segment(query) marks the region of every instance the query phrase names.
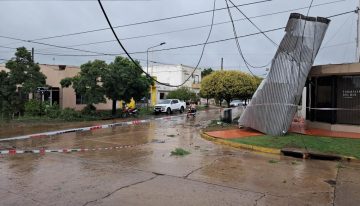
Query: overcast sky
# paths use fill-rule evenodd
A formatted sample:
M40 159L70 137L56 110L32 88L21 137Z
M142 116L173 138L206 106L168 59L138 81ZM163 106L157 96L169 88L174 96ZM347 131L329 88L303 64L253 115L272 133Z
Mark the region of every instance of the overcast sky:
M71 1L57 0L44 0L40 1L32 0L25 1L9 0L0 0L0 35L29 40L51 36L109 27L96 0ZM102 2L114 26L168 17L212 9L213 0L159 0L137 1L133 0L123 1L112 0ZM357 18L356 14L347 14L332 19L321 50L314 64L320 64L353 62L355 58L355 45ZM127 40L122 41L129 52L145 51L150 47L166 41L166 45L157 48L167 48L201 43L205 42L210 27L203 28ZM119 28L115 30L120 38L159 33L207 25L211 23L211 12L203 14L163 21ZM116 42L73 47L73 45L115 39L110 30L38 41L40 42L103 53L119 53L123 52ZM207 45L200 67L211 67L216 69L220 68L220 58L224 57L224 68L229 69L247 70L237 51L234 40ZM259 35L239 39L243 52L250 63L254 65L266 65L271 61L277 49L269 40ZM150 60L163 63L180 64L195 66L199 58L202 46L150 53ZM273 0L273 1L246 6L239 8L249 16L253 16L310 6L311 0ZM313 7L310 12L310 16L328 16L357 9L358 0L344 0L327 5ZM40 63L53 64L80 65L90 60L101 59L111 62L114 56L81 57L48 56L37 54L34 59ZM0 46L15 47L25 46L29 49L35 47L35 52L45 54L53 53L60 54L92 54L84 52L63 49L42 45L11 40L0 37ZM291 12L259 18L252 19L262 30L267 30L285 26ZM233 37L232 28L230 23L214 26L209 42ZM235 21L238 35L253 33L258 31L247 21ZM225 10L215 12L215 23L229 20L228 12ZM14 50L0 47L0 59L10 59L14 54ZM279 43L284 35L284 30L279 30L268 34L275 42ZM258 1L259 0L231 0L236 4L241 4ZM234 19L244 18L236 9L232 9ZM337 0L314 0L313 5L331 2ZM142 54L133 54L134 58L146 60L146 53ZM216 8L225 7L225 0L217 0ZM265 68L252 70L259 75L265 73ZM296 11L305 15L308 9L303 9ZM141 61L142 66L146 66L146 61Z

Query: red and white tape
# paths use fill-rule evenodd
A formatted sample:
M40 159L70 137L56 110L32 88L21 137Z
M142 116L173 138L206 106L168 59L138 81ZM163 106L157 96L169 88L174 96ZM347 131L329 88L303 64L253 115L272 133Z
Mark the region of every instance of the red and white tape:
M144 123L150 122L152 120L169 120L177 118L184 116L182 115L180 116L172 116L159 118L153 119L141 120L137 120L125 122L121 122L109 124L99 125L89 127L75 128L70 129L53 131L27 135L5 138L0 139L0 143L2 141L6 141L21 140L35 138L41 138L53 136L67 133L80 132L87 131L91 131L99 129L103 129L120 126L134 125L138 125Z
M74 148L70 149L66 148L60 149L46 149L42 148L40 149L26 150L10 149L4 150L0 150L0 155L7 155L26 154L36 154L55 153L69 153L80 152L97 151L116 150L126 148L131 148L145 145L150 143L144 143L146 144L131 145L127 145L111 147L90 148Z

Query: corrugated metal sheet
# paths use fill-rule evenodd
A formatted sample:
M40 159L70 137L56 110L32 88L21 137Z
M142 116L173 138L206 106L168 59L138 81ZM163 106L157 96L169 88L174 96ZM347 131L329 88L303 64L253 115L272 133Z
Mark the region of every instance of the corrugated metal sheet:
M293 13L290 16L286 29L286 33L281 43L273 60L269 73L258 88L249 104L239 120L239 125L252 128L256 130L260 131L269 135L281 135L287 132L294 116L297 110L297 105L301 99L302 91L306 81L309 72L320 47L329 24L330 20L320 17L307 17L300 14Z

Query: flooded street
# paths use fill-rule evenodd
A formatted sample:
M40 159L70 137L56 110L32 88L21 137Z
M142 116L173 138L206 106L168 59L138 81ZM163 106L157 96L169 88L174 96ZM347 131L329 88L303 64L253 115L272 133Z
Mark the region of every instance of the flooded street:
M0 142L0 148L14 148L26 150L43 148L51 150L59 150L75 148L89 149L85 151L66 153L0 155L0 205L143 205L358 205L360 197L360 163L343 163L315 160L305 160L251 152L214 144L202 139L199 134L202 127L207 124L207 120L219 118L219 110L202 112L194 119L179 116L171 119L153 120L145 124L116 127L91 131L64 134L50 137ZM176 148L182 148L192 153L183 157L169 155Z

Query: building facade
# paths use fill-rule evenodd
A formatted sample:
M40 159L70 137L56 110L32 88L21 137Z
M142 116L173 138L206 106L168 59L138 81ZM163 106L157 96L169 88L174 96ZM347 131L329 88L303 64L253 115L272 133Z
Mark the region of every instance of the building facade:
M187 66L181 64L179 65L156 65L149 67L149 73L160 82L165 83L171 85L179 85L185 82L183 86L188 88L197 94L200 92L201 76L201 70L193 67ZM151 90L151 102L154 106L158 101L162 99L166 99L167 94L172 91L178 88L174 87L171 87L159 84L155 84Z
M73 77L77 75L80 71L80 67L72 66L60 65L56 65L40 64L40 70L46 77L46 83L48 86L48 91L44 93L43 97L42 97L44 101L49 101L51 104L56 103L62 108L72 108L76 110L82 110L86 106L81 95L80 94L76 94L75 90L71 87L67 88L61 88L60 81L65 78L69 77ZM98 110L110 110L112 107L111 101L107 99L107 103L103 103L94 105ZM0 70L8 71L4 65L0 65Z
M360 63L352 63L348 64L321 65L313 67L309 74L306 86L306 95L303 95L303 102L307 102L302 106L306 111L305 117L307 126L311 128L319 128L337 131L360 132Z

